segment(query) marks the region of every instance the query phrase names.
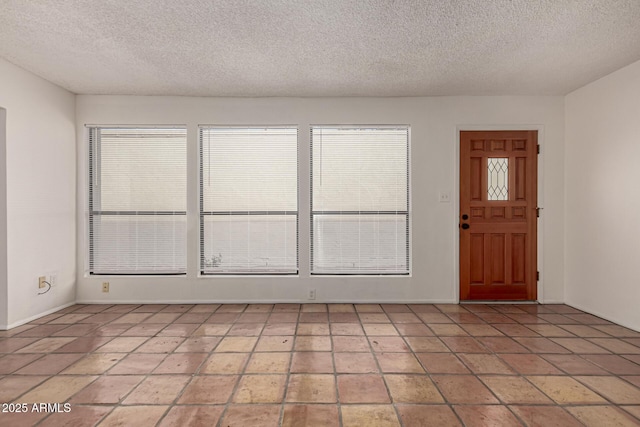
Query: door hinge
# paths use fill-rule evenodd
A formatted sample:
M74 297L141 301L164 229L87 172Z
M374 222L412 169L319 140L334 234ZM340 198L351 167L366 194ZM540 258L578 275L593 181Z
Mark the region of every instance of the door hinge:
M536 273L536 280L539 281L540 279L540 273L538 270Z
M537 207L536 210L536 217L538 217L539 219L541 211L543 208Z
M540 144L537 144L537 154L540 154L541 150Z

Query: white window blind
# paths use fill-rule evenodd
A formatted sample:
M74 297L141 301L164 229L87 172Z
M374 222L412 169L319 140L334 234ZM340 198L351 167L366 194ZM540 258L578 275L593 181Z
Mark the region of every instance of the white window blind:
M283 127L224 127L200 126L200 190L200 264L202 274L295 274L298 270L298 201L298 170L297 128Z
M311 217L312 225L311 272L315 274L408 274L409 267L409 127L329 127L317 126L311 128L312 154L312 176Z
M91 274L183 274L186 270L186 128L161 128L89 127L90 156L89 163L89 269Z

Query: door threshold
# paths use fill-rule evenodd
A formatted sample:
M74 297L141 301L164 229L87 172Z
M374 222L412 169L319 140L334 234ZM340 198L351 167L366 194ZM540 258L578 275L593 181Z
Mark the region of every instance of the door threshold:
M469 305L478 304L505 305L513 304L526 305L536 305L540 303L537 301L533 301L511 300L475 300L471 301L465 300L461 300L458 304L467 304Z

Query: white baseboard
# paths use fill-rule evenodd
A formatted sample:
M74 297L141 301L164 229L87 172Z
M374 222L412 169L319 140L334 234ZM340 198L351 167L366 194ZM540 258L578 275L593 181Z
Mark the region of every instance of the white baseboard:
M30 317L25 319L20 320L9 325L0 325L0 330L8 330L25 324L37 319L53 313L73 305L77 303L73 300L72 302L66 303L57 307L48 310L44 312Z
M265 300L266 299L254 300L243 299L241 300L78 300L76 304L279 304L283 303L288 304L339 304L343 303L358 304L457 304L457 300L360 300L356 301L352 300L286 300L281 299Z
M638 332L640 332L640 327L637 325L631 325L621 319L617 319L611 316L605 315L601 313L596 310L589 309L584 307L579 304L576 304L567 302L563 304L565 304L576 309L580 310L616 324Z
M461 300L460 303L462 305L536 305L541 304L537 301L507 300Z

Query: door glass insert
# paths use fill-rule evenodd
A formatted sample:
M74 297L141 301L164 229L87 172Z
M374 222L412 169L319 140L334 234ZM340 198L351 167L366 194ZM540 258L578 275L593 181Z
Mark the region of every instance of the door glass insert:
M503 201L508 200L508 183L509 179L508 175L509 163L509 158L488 158L488 173L487 192L489 201Z

